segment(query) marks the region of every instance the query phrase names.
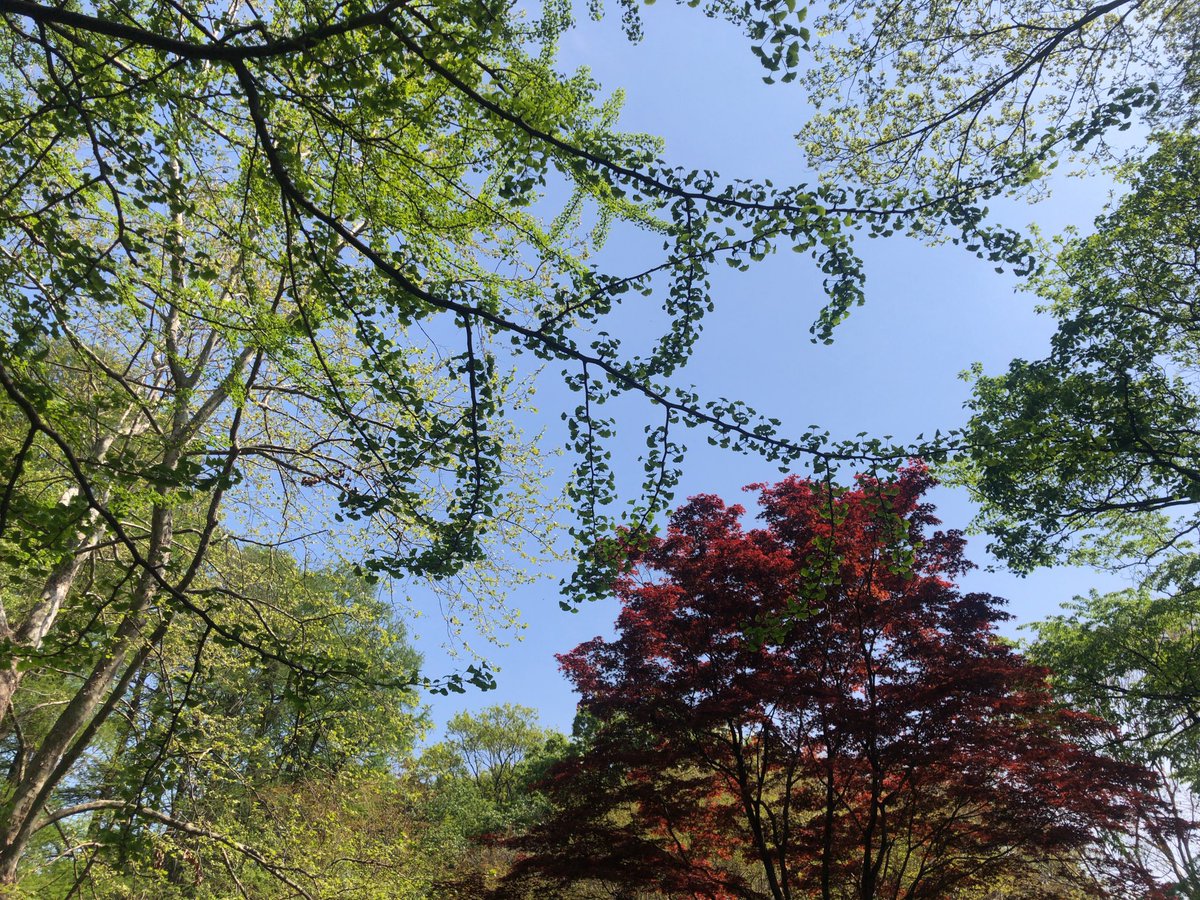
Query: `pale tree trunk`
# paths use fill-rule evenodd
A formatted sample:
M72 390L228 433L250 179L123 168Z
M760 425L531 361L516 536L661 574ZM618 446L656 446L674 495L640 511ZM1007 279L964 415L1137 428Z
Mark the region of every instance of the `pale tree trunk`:
M169 559L173 528L173 512L163 503L154 509L149 550L146 558L149 568L141 574L135 592L133 605L118 628L103 657L99 660L38 747L18 783L11 786L12 792L0 818L4 825L0 835L0 884L13 883L16 879L18 864L50 793L65 773L60 764L78 735L87 728L111 691L129 653L143 639L144 614L159 593L159 580Z
M172 616L164 615L151 635L146 633L151 611L163 590L184 592L199 570L196 557L180 581L167 586L175 523L170 488L161 485L155 493L149 534L143 549L132 550L130 565L142 565L127 612L91 669L47 733L30 750L28 761L10 770L0 811L0 885L16 883L18 866L32 836L47 820L46 810L53 793L88 746L101 725L117 707L149 655L167 633ZM263 357L263 350L246 345L204 398L193 395L219 333L214 328L187 370L179 307L172 301L162 313L159 352L155 367L166 381L152 388L152 395L130 409L110 437L102 438L93 448L91 460L102 461L116 439L144 432L152 423L149 402L170 399L170 424L158 434L164 448L156 470L176 472L189 442L227 400L231 386L253 361L244 387L249 390ZM0 609L0 636L10 637L16 657L37 649L53 627L83 565L106 534L128 540L93 508L70 544L63 562L53 571L32 611L15 631L7 629ZM177 297L186 289L183 203L174 203L174 233L169 243L169 278ZM0 670L0 723L10 709L22 677L14 662ZM176 198L183 196L178 161L170 162L167 175ZM211 499L210 518L215 515L224 488L218 488ZM235 414L229 440L234 441L241 413ZM80 486L75 486L63 502L68 502ZM195 552L203 554L204 540Z
M81 750L79 740L91 736L120 700L136 668L145 658L149 637L144 632L146 615L159 593L170 560L174 528L174 513L166 488L159 488L153 505L149 538L139 561L144 567L137 580L129 609L98 660L24 766L18 767L0 812L0 885L16 883L20 861L52 794ZM159 469L173 473L178 466L189 431L196 424L189 415L189 379L180 360L180 318L177 304L171 301L162 322L162 340L172 401L171 420ZM88 553L86 540L94 542L106 531L98 509L89 510L89 524L96 523L94 537L88 529L78 532L70 548L68 557L52 575L51 582L22 627L29 647L38 645L51 628ZM172 159L168 172L176 210L170 244L169 274L173 289L183 290L183 218L178 191L182 191L178 162ZM20 679L15 664L0 684L0 711L11 709L12 698ZM114 441L110 438L93 458L102 458ZM132 652L133 664L121 675L125 662Z
M22 671L17 667L21 656L37 651L53 626L78 574L90 552L88 548L98 543L106 531L106 525L99 518L99 510L88 509L83 521L64 549L64 558L52 570L36 602L19 627L4 632L12 647L9 665L0 669L0 725L11 710L12 699L21 681ZM119 426L117 431L101 437L93 445L89 459L98 463L103 462L111 446L122 433ZM79 486L73 485L62 494L60 505L69 504L79 493Z
M162 489L153 508L149 538L140 562L145 566L134 589L131 606L97 662L25 765L14 766L8 778L8 799L0 809L0 885L16 883L18 864L39 824L51 796L102 722L112 713L152 649L165 635L170 617L163 620L151 635L145 635L146 615L162 591L171 555L174 532L173 503ZM97 513L88 520L95 524L91 535L77 539L77 551L55 572L51 584L56 588L52 599L41 600L23 627L36 623L26 632L40 640L48 633L89 550L107 530ZM171 473L177 469L188 437L213 415L229 391L228 377L190 415L186 386L175 388L175 401L167 449L158 468ZM248 347L236 360L229 377L235 377L245 363L261 353ZM178 328L178 317L174 314L165 317L168 329ZM10 699L21 678L16 672L6 697ZM197 570L194 564L183 581L188 582ZM186 583L173 586L173 590L186 590ZM176 373L182 372L177 363L170 368ZM212 502L219 502L220 489Z

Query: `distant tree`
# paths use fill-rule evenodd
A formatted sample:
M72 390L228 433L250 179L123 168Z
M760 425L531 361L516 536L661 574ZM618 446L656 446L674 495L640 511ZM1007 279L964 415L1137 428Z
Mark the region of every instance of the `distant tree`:
M453 717L447 726L446 743L481 790L497 802L511 802L519 792L520 772L523 763L542 748L551 733L537 725L537 713L532 708L510 704L488 706L475 715L464 712Z
M851 489L792 477L761 491L763 528L742 530L743 509L707 495L695 497L674 515L668 535L628 554L631 569L615 585L622 607L614 640L593 639L560 659L582 697L581 710L596 720L585 749L553 770L547 789L559 811L521 844L529 853L506 882L507 892L595 877L625 887L707 897L961 897L1007 879L1027 895L1068 896L1070 883L1098 891L1110 861L1101 850L1106 838L1131 833L1151 807L1154 778L1145 768L1098 755L1089 743L1109 729L1098 717L1058 707L1048 689L1045 670L1030 665L993 631L1001 601L985 594L960 594L952 581L967 569L960 533L928 530L937 521L919 498L932 482L924 467L914 463L889 482L863 478ZM1121 881L1144 897L1152 890L1148 874L1133 867L1121 870Z
M546 814L549 806L536 785L549 767L566 753L566 737L539 725L535 709L519 705L500 703L474 712L462 711L448 722L443 740L430 746L408 767L407 775L418 798L414 810L423 857L435 864L432 880L435 896L451 898L479 896L511 862L514 854L497 842L501 838L522 832Z
M448 722L443 740L427 748L415 763L415 771L419 777L445 792L450 785L457 785L457 793L470 795L473 803L485 805L492 812L488 818L503 819L525 803L528 793L525 769L539 760L548 745L555 746L562 736L539 726L535 709L515 704L500 704L487 707L476 713L460 712Z

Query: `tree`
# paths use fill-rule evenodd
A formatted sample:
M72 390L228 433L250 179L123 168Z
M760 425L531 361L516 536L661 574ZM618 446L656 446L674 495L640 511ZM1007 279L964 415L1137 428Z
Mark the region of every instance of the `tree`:
M551 733L538 726L536 712L528 707L503 704L486 708L476 715L464 712L452 718L446 728L445 745L466 775L474 782L480 791L498 804L511 804L519 793L520 771L523 764L543 748Z
M1200 397L1196 385L1197 303L1200 297L1196 266L1200 237L1195 215L1200 169L1200 145L1193 135L1160 136L1158 150L1130 174L1130 192L1097 221L1094 235L1066 240L1055 265L1032 285L1059 322L1047 358L1035 361L1015 360L1001 376L976 375L960 476L983 506L977 524L995 537L991 549L1020 571L1061 558L1117 563L1152 556L1196 533L1200 477L1195 465L1200 429Z
M581 564L576 599L603 585L611 560L591 545L611 524L605 509L616 493L607 450L614 428L601 406L620 393L644 398L651 410L645 489L628 516L636 531L669 503L683 452L681 427L704 426L712 439L778 461L895 458L884 444L828 446L823 435L783 436L738 402L704 400L676 380L712 303L706 272L718 259L743 268L782 244L809 253L826 276L828 306L813 330L820 338L863 297L852 232L885 233L918 211L985 243L997 259L1023 261L1027 250L1012 234L981 228L979 212L952 199L891 204L864 192L734 182L660 161L656 140L616 129L619 97L605 99L587 72L559 73L553 51L572 13L556 1L528 19L517 4L452 0L424 6L401 2L93 2L80 7L0 0L0 519L5 608L0 616L0 725L14 735L44 710L26 684L31 673L60 672L69 693L9 773L0 806L0 882L15 881L28 841L161 642L173 635L225 640L314 682L332 677L405 688L417 675L367 666L329 645L315 651L280 639L254 592L229 592L213 574L217 546L286 548L302 560L386 582L404 597L416 582L442 591L451 603L483 596L466 614L506 611L495 587L510 550L545 547L551 523L537 489L542 467L515 425L534 374L549 360L561 365L580 403L565 412L577 464L571 488ZM797 14L759 0L711 7L757 41L768 68L795 70L802 38ZM589 259L613 223L644 230L666 256L632 273L599 271ZM654 293L661 297L661 338L638 357L603 327L621 301ZM445 690L492 683L479 663L428 686ZM623 3L629 30L637 33L635 6Z
M237 883L271 893L283 885L317 894L341 888L365 896L386 870L398 878L418 868L402 832L384 837L362 824L367 808L396 806L394 769L406 758L424 725L412 677L374 683L347 673L305 674L228 640L209 628L195 635L185 622L161 636L110 716L76 748L69 782L55 792L55 805L33 825L24 862L31 895L50 897L117 884L146 896L172 896L203 883L213 896L234 896ZM416 672L420 662L391 610L362 579L340 571L301 571L290 557L276 550L220 548L209 559L229 596L254 597L264 625L296 659L337 656L368 672ZM26 714L0 744L10 777L28 767L54 718ZM70 700L76 688L69 678L39 669L25 676L26 691L51 710ZM221 621L236 626L238 618L225 612Z
M1180 896L1195 896L1200 890L1200 859L1194 831L1200 823L1200 663L1196 650L1200 629L1200 593L1196 586L1200 560L1188 553L1166 561L1138 587L1106 594L1094 592L1067 605L1065 612L1031 626L1037 634L1028 651L1032 659L1052 669L1055 692L1075 707L1090 711L1117 725L1118 734L1104 741L1104 752L1158 771L1161 795L1183 827L1153 835L1123 848L1139 856L1144 864L1170 875Z
M1200 402L1196 379L1198 277L1196 264L1200 241L1195 215L1200 169L1200 147L1194 134L1159 134L1153 154L1125 171L1129 191L1096 221L1093 235L1066 237L1054 264L1031 284L1059 323L1046 358L1015 361L998 376L976 372L963 453L953 477L969 487L982 506L975 525L994 537L990 549L1020 572L1062 560L1117 567L1148 566L1137 588L1078 599L1062 614L1039 624L1032 654L1056 672L1056 688L1069 702L1102 715L1121 728L1120 740L1107 742L1106 750L1160 771L1164 798L1184 822L1195 823L1196 747L1193 735L1197 672L1192 664L1197 562L1193 543L1198 529ZM1194 837L1190 828L1136 844L1138 851L1171 874L1186 892L1198 889Z
M529 852L506 883L514 896L526 885L596 877L629 889L712 897L961 897L1012 877L1025 895L1066 895L1069 883L1097 888L1107 837L1132 834L1142 815L1154 816L1153 776L1142 767L1099 755L1088 744L1111 729L1098 717L1059 707L1049 693L1045 670L1028 664L992 630L1003 617L995 597L958 592L952 580L968 568L959 533L927 530L937 521L919 497L932 484L924 466L913 464L888 481L864 477L851 489L793 477L760 489L762 528L742 530L743 509L702 494L674 513L667 536L629 553L631 568L615 585L622 607L614 640L593 639L560 658L581 696L580 710L598 722L586 747L552 773L546 788L559 811L520 845ZM1123 889L1142 897L1152 890L1146 871L1122 870Z
M565 754L566 740L561 734L539 727L534 709L510 704L486 707L477 713L460 712L447 723L443 740L426 748L408 769L418 795L417 817L423 824L422 843L429 858L435 862L433 885L446 897L482 896L511 862L513 852L501 845L502 840L525 831L547 813L547 802L536 785L549 767Z
M530 769L540 772L542 759L562 742L562 736L538 726L535 710L523 706L504 704L484 708L476 714L462 712L454 716L446 726L444 739L426 748L414 764L414 771L419 779L427 784L437 798L430 805L445 809L445 817L454 819L461 827L460 838L474 838L486 832L503 832L530 818L539 801L531 787Z
M1199 20L1193 4L1141 0L969 2L942 0L902 3L891 0L831 0L817 12L813 42L816 60L804 80L819 111L799 133L811 159L832 180L899 189L994 194L1044 185L1043 177L1062 155L1084 151L1093 160L1110 160L1123 154L1110 132L1133 125L1193 129L1200 80L1196 36Z

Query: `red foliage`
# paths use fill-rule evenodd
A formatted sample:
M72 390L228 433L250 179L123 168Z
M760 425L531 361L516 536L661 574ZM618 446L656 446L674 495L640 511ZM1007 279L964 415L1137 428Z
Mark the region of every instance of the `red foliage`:
M1064 873L1079 882L1096 857L1097 834L1129 831L1149 802L1150 774L1088 750L1106 726L1094 717L1055 706L1044 676L994 635L993 625L1006 617L992 595L959 593L952 581L967 569L960 532L928 531L937 521L920 498L932 482L923 465L913 464L888 481L861 478L852 490L793 477L760 490L763 527L743 530L741 509L708 495L696 496L673 516L667 536L630 555L631 569L614 587L622 605L615 641L593 639L559 658L582 697L580 710L595 726L578 754L556 769L547 787L560 812L523 842L527 855L508 882L511 893L534 877L566 881L591 878L680 897L945 897L1008 873L1056 897L1053 878ZM1143 874L1125 872L1125 882L1138 897L1151 891Z

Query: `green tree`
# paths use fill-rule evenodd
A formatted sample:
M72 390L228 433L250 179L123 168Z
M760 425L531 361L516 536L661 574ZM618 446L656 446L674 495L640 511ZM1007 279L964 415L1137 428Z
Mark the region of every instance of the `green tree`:
M542 750L551 734L537 725L536 711L528 707L509 704L486 707L477 714L459 713L451 719L446 728L444 744L465 774L473 781L481 793L500 805L510 804L517 798L521 785L521 771L524 764Z
M961 475L983 506L977 524L994 536L993 550L1020 571L1061 559L1118 562L1151 554L1187 540L1200 526L1200 472L1195 465L1200 449L1200 395L1197 372L1200 230L1195 213L1200 181L1200 143L1191 135L1161 136L1157 151L1131 173L1129 193L1097 221L1094 235L1066 240L1054 266L1032 284L1059 324L1046 359L1014 361L1001 376L976 375Z
M1105 741L1103 751L1154 769L1161 775L1161 795L1182 824L1176 831L1149 831L1138 841L1122 845L1125 851L1156 870L1169 873L1182 897L1200 894L1200 852L1193 830L1200 825L1200 658L1197 650L1200 634L1200 558L1185 554L1163 564L1139 587L1106 594L1094 592L1067 605L1065 612L1033 625L1037 635L1029 648L1030 657L1052 670L1055 690L1074 707L1097 713L1118 727L1117 737Z
M593 593L612 560L590 540L609 531L616 484L607 463L615 424L602 404L630 393L650 406L644 490L628 514L636 532L669 503L683 451L680 428L703 425L712 440L778 461L895 458L909 449L828 445L818 432L786 438L738 402L704 400L676 380L712 303L707 272L720 259L740 269L782 245L810 254L826 276L828 305L814 331L823 337L863 296L852 231L888 232L914 213L861 192L728 181L659 160L657 141L616 129L619 95L605 99L589 74L555 69L555 43L571 22L569 5L553 1L527 18L516 4L456 0L418 7L404 2L92 2L79 7L0 0L0 462L0 569L4 575L0 723L18 747L0 801L0 883L19 879L21 860L80 765L164 644L225 642L314 684L334 679L406 687L416 676L393 660L357 657L336 641L312 646L273 625L270 603L249 586L226 587L217 573L221 546L283 548L328 570L384 580L401 598L423 582L477 616L498 608L497 573L513 549L544 546L553 515L537 492L541 465L515 425L532 377L547 361L562 365L579 405L565 410L577 467L570 487L581 566L575 597ZM709 7L749 34L769 70L797 70L801 16L767 0ZM589 259L613 223L643 230L665 256L636 272L602 272ZM624 300L659 296L661 335L637 356L603 327ZM920 211L984 242L997 259L1024 260L1024 245L1006 232L982 232L977 209L933 199ZM479 662L432 687L489 686L492 676ZM57 676L57 706L42 706L32 684ZM138 808L157 827L178 828L164 811ZM636 7L623 3L628 30L637 34ZM636 340L644 344L646 316L638 309Z
M237 880L269 893L272 881L300 883L315 894L351 884L373 885L384 870L411 875L416 870L401 825L383 835L364 824L375 807L397 807L395 771L424 727L413 677L395 679L391 673L415 672L420 663L392 612L363 580L338 571L303 571L281 552L218 546L210 555L212 590L255 599L263 621L295 660L337 656L382 679L331 672L308 674L260 655L208 628L194 635L184 621L163 634L111 716L80 748L69 782L56 792L57 807L41 817L31 833L27 867L34 896L68 895L86 886L104 893L106 883L163 897L204 882L211 896L233 895ZM28 765L24 743L36 746L53 720L26 716L22 730L10 733L2 745L10 771ZM70 681L31 671L26 688L51 707L72 697ZM335 845L350 855L327 878L319 859L333 859ZM376 854L348 852L354 843L376 845ZM228 610L221 616L233 629L238 615Z
M1163 777L1164 797L1184 822L1196 823L1198 675L1194 662L1199 564L1194 548L1200 521L1200 387L1197 376L1200 233L1195 216L1200 180L1200 143L1194 133L1158 134L1153 154L1124 171L1129 190L1096 221L1093 235L1066 235L1053 263L1030 284L1057 322L1048 356L1037 361L1014 360L1003 374L989 376L977 370L956 478L970 488L982 506L975 525L993 536L992 551L1020 572L1059 561L1117 566L1149 563L1150 572L1136 589L1079 598L1062 614L1038 624L1033 654L1056 673L1057 687L1068 701L1120 724L1121 736L1104 749L1157 769ZM1127 845L1172 876L1187 896L1197 891L1196 847L1189 831Z
M515 854L497 843L497 839L524 832L543 818L550 808L537 784L553 764L570 752L565 736L539 726L535 710L520 705L504 704L487 707L476 713L460 712L447 723L443 740L426 748L412 764L411 775L421 787L422 799L417 807L424 826L421 841L426 857L440 861L435 880L447 897L478 895L507 870Z
M1093 161L1120 156L1120 143L1104 137L1135 122L1189 129L1195 124L1200 75L1197 35L1200 20L1194 4L1155 0L956 2L949 0L828 0L815 17L813 44L816 60L804 80L819 111L799 133L812 161L832 179L895 189L997 193L1043 184L1041 177L1060 155L1082 152Z
M563 735L539 727L535 710L519 705L503 704L484 708L477 713L463 712L454 716L447 725L443 740L426 748L414 763L415 775L452 807L446 814L455 820L464 837L472 837L490 831L501 831L515 826L535 813L539 803L533 784L551 761L566 750Z

